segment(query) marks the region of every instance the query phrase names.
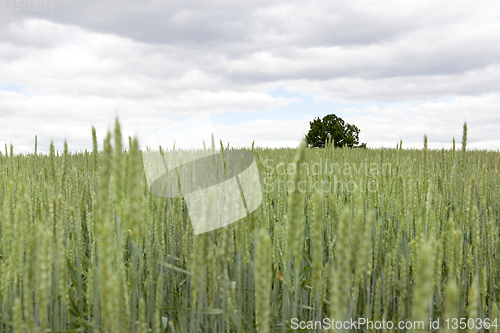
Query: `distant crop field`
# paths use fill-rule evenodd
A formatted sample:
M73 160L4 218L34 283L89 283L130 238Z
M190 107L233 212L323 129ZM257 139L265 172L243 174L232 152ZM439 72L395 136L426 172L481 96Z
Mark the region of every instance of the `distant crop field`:
M422 149L380 149L322 148L272 149L252 148L259 170L263 200L260 207L245 218L227 226L195 236L183 198L158 198L150 193L137 141L129 138L129 145L124 148L118 122L113 133L108 134L102 151L98 151L94 132L94 151L82 153L55 152L53 144L49 155L31 154L14 155L7 146L0 159L0 332L287 332L291 331L320 332L333 328L347 332L499 332L500 212L500 152L466 150L466 127L461 149L429 150L425 138Z

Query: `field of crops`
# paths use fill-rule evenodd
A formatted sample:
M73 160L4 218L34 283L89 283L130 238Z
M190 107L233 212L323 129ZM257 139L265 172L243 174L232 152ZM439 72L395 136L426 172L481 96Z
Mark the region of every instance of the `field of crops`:
M422 149L405 149L401 142L396 149L313 149L302 146L297 149L252 149L259 167L263 197L261 206L246 218L223 228L195 236L183 198L156 198L149 191L137 141L129 138L129 145L123 148L118 124L99 150L94 133L94 151L82 153L56 152L52 145L50 155L34 154L13 155L12 146L0 154L0 332L287 332L299 326L304 331L327 330L326 322L363 318L384 323L385 327L350 327L352 332L410 331L395 326L400 322L411 324L423 322L425 326L411 331L437 331L428 324L439 320L440 331L499 332L500 212L500 152L466 150L466 126L461 146L456 150L428 150L425 138Z

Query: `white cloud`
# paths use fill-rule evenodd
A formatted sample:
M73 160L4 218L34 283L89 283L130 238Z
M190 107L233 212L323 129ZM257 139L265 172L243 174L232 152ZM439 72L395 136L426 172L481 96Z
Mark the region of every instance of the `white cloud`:
M261 1L229 2L220 0L171 2L103 1L76 1L56 3L54 12L0 12L0 92L1 140L15 143L21 152L30 147L35 132L47 138L72 138L78 147L88 147L91 123L104 131L118 115L129 132L153 129L172 120L208 111L212 112L255 113L255 121L241 120L239 124L222 128L237 142L257 141L265 145L295 145L293 129L306 121L303 115L316 113L305 105L302 115L292 114L288 120L265 111L301 102L297 99L272 97L267 93L279 87L323 101L346 103L347 120L361 128L361 141L373 145L394 145L401 138L417 145L425 132L437 146L461 135L461 125L466 118L470 125L471 146L498 148L500 138L495 130L500 124L498 113L500 82L500 45L497 41L500 29L494 0L464 1L342 1ZM349 102L398 101L402 103L382 108L349 108ZM457 95L456 101L439 104L430 100ZM22 86L21 92L7 92L1 87L14 84ZM415 100L428 101L416 107L406 102Z
M284 120L278 119L264 119L251 121L231 126L214 126L215 132L225 145L228 143L233 147L249 147L255 140L255 146L275 148L284 147L297 147L307 132L310 122L314 117L306 116L301 119Z
M464 121L468 126L468 148L500 150L500 139L498 135L498 124L500 124L500 115L497 111L500 103L500 94L491 94L483 97L458 97L454 101L446 103L442 102L435 103L429 102L416 106L406 103L380 108L374 106L352 110L344 110L356 114L345 118L348 123L353 123L361 129L360 142L368 142L370 147L375 148L382 146L394 148L401 138L405 147L419 148L423 147L423 136L427 135L430 148L436 149L445 148L451 148L454 137L458 146L462 138L462 132Z

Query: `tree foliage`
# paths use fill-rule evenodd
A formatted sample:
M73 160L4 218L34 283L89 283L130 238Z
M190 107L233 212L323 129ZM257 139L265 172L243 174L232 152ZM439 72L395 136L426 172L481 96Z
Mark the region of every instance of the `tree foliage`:
M354 125L348 124L341 118L332 113L322 118L316 118L310 122L310 129L306 137L307 145L314 147L324 147L329 140L336 147L341 147L345 146L353 148L366 148L366 143L359 144L359 134L360 130Z

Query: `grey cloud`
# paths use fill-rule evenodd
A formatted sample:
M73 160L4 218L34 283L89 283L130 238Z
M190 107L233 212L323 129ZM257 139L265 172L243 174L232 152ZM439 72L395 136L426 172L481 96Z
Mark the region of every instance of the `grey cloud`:
M492 1L479 1L472 6L463 0L451 3L427 1L398 3L383 0L375 5L369 1L352 2L336 1L328 3L321 1L248 1L242 2L208 1L201 2L189 1L148 2L128 1L78 1L56 2L54 12L20 12L4 13L4 33L0 33L0 40L24 47L28 46L53 47L58 43L70 43L75 37L70 27L77 27L97 33L112 34L124 38L108 47L93 50L100 60L114 61L114 68L108 68L107 80L123 73L134 74L133 81L154 78L162 81L161 86L169 86L168 79L174 82L191 70L198 69L217 83L203 89L232 89L251 88L261 84L283 81L306 80L327 90L336 81L350 80L359 81L366 90L353 88L345 94L341 88L338 97L358 99L407 98L419 98L444 94L475 94L497 91L498 81L487 80L491 76L461 85L454 82L458 76L495 66L500 58L500 47L496 40L500 31L491 10ZM41 35L21 29L24 20L35 17L68 26L67 32L57 27L45 29ZM393 96L380 90L380 79L398 83ZM3 51L5 59L13 56L7 51ZM258 56L265 51L267 57ZM176 89L172 83L168 89ZM103 89L96 88L94 94Z
M85 1L73 1L55 2L53 11L39 12L12 12L11 16L19 18L40 18L67 25L79 26L94 32L109 33L147 43L176 43L187 44L192 43L229 42L239 40L244 36L243 31L247 25L249 13L246 7L259 5L258 1L246 2L246 6L236 5L231 5L214 2L170 1L163 2L149 1Z
M79 26L94 32L110 33L132 39L138 42L164 44L191 45L197 48L211 47L215 44L251 44L254 50L270 47L297 46L302 47L348 45L365 45L390 41L408 32L425 27L438 27L444 21L459 20L470 12L443 5L439 6L426 2L419 6L407 4L408 8L394 6L394 2L381 2L374 6L367 2L354 3L337 1L326 3L322 1L252 1L238 2L216 1L168 1L164 2L146 1L78 1L56 2L54 12L13 12L8 16L10 20L35 17L67 25ZM274 45L266 43L270 39Z

